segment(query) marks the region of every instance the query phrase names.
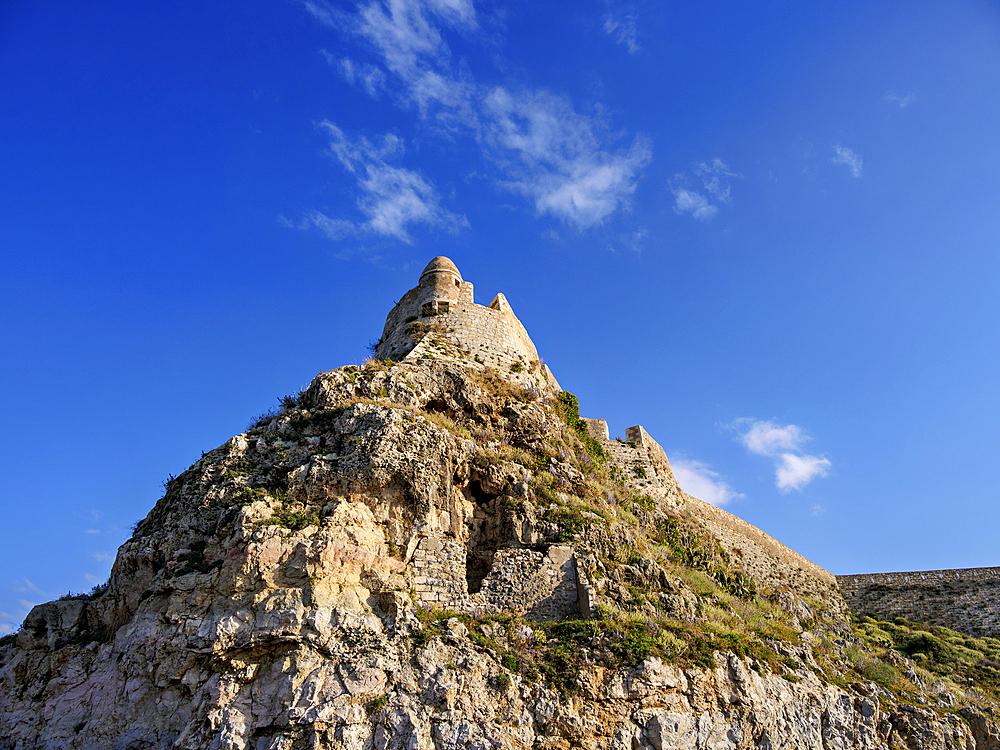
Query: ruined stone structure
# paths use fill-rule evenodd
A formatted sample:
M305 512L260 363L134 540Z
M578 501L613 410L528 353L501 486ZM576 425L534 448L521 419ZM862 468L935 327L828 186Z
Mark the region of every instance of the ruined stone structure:
M847 575L837 576L837 582L848 604L857 616L872 615L887 619L899 617L929 625L939 625L980 637L1000 637L1000 567Z
M450 259L439 256L431 260L420 276L418 285L406 293L388 315L383 333L374 353L376 358L395 361L431 356L429 351L437 347L434 357L440 359L459 352L466 363L468 359L484 367L489 367L518 379L519 374L539 367L554 385L555 381L548 368L540 362L536 348L503 294L498 292L488 307L474 303L472 283L463 280L459 270ZM456 348L458 352L448 352L449 345Z

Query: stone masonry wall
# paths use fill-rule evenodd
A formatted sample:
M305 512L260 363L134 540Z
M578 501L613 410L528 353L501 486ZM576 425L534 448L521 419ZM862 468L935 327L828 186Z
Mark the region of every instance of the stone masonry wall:
M464 611L477 605L486 605L497 610L524 616L535 621L555 621L590 616L594 597L588 579L578 568L574 549L569 546L554 546L543 552L521 548L507 548L496 551L490 572L483 581L481 591L470 596L466 576L467 551L465 545L447 536L428 536L420 539L410 559L412 585L416 600L422 604Z
M1000 637L1000 567L852 575L837 576L837 582L848 604L856 615L870 614L887 619L899 617L929 625L940 625L979 637Z
M412 555L413 587L418 602L453 609L460 609L469 606L468 584L466 578L466 546L452 538L428 536L421 539Z
M590 435L598 440L617 466L623 471L633 486L640 490L654 488L671 490L676 488L676 481L664 451L648 434L641 426L630 427L626 431L627 441L610 440L607 423L604 419L583 418Z
M640 493L649 493L660 507L673 513L695 518L705 525L729 553L738 559L740 566L753 577L761 591L782 587L789 581L797 592L804 595L822 597L831 590L836 591L836 577L739 517L684 493L677 483L663 448L640 425L626 429L626 441L610 440L607 422L602 419L584 418L590 435L599 441L625 475L632 487Z
M573 548L568 546L553 546L544 554L535 550L517 548L501 549L496 552L493 568L485 580L479 596L488 603L500 609L537 621L553 621L590 616L589 602L585 602L587 613L582 613L579 578Z

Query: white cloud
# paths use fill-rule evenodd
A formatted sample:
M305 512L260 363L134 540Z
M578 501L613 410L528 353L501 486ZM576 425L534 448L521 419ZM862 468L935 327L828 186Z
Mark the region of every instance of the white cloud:
M18 602L25 612L26 615L33 607L37 605L37 602L33 602L25 599L19 599Z
M362 38L371 46L389 71L402 86L397 92L406 103L414 103L425 116L431 106L440 105L450 109L466 110L471 94L470 85L456 76L444 75L434 68L447 67L451 53L437 24L469 32L477 27L474 8L468 0L400 0L376 1L359 7L357 14L346 14L319 0L304 3L307 11L324 24ZM366 78L374 85L381 72L371 66L363 68ZM356 76L357 65L352 61L342 73ZM379 85L385 85L384 75L380 76Z
M822 505L818 504L813 504L810 509L810 516L818 516L823 514L826 509Z
M89 534L99 534L102 532L98 529L86 529L84 533Z
M692 172L701 182L703 192L685 187L684 183L689 183L689 178L683 173L675 175L673 182L677 185L672 190L675 200L674 211L678 214L690 213L697 220L706 222L712 219L718 212L720 208L711 201L724 204L731 203L732 184L727 178L741 178L740 174L733 172L720 158L715 158L708 162L698 162L693 165Z
M439 198L434 187L418 173L389 163L389 159L402 154L404 146L399 138L391 134L384 135L380 143L373 143L366 138L350 139L332 122L324 121L321 125L329 131L331 151L348 171L355 176L361 194L357 202L358 207L368 220L360 224L341 219L332 219L315 210L306 216L306 222L319 228L331 238L337 240L353 234L369 233L393 238L412 244L412 239L407 229L411 224L421 224L453 231L469 225L465 217L450 213L439 205Z
M497 87L484 99L484 112L490 117L487 129L489 143L495 148L494 156L510 178L501 182L503 186L533 198L538 213L548 213L580 229L585 229L601 223L634 194L639 173L651 160L651 149L645 138L637 136L629 149L612 152L601 147L597 132L599 121L575 113L567 100L544 91L514 92Z
M329 63L337 68L341 73L345 80L364 89L372 98L377 98L386 85L386 77L382 70L368 63L358 63L348 58L336 59L329 53L324 50L323 53Z
M753 420L744 418L734 421L730 427L738 431L740 442L752 453L774 459L775 465L775 478L777 488L783 492L802 489L814 479L828 475L832 465L830 460L822 456L804 454L801 448L809 439L798 425L781 425L772 421Z
M908 94L902 96L891 90L885 93L884 100L895 103L901 108L905 108L914 102L917 98L916 92L911 90Z
M450 136L461 135L474 138L486 158L499 169L496 185L529 198L539 215L548 214L582 231L598 225L629 203L642 172L651 159L651 145L644 136L636 136L627 148L614 148L615 139L601 117L578 114L566 99L543 90L512 91L480 85L465 67L453 63L442 30L471 34L478 28L474 7L469 0L378 0L359 6L355 14L346 14L319 0L309 0L305 9L321 22L365 40L391 78L395 100L404 106L415 105L424 119L432 115ZM369 218L365 230L411 242L405 225L420 222L438 226L465 226L465 219L440 210L432 187L417 173L387 164L383 150L403 143L373 145L364 139L352 140L329 122L324 123L331 131L334 154L357 177L364 194L358 205ZM326 54L348 80L365 88L373 96L390 87L389 78L373 65ZM359 230L355 223L313 212L304 223L316 226L333 239L343 239ZM628 26L617 23L624 42L628 44Z
M95 553L92 553L92 557L99 562L103 562L111 559L110 553L105 552L99 552Z
M831 158L831 162L835 164L844 164L848 166L851 171L853 176L857 178L861 177L863 172L863 158L851 149L838 144L833 147L837 155Z
M89 573L85 573L84 576L87 582L93 585L103 583L103 579L95 575Z
M816 478L825 476L830 472L831 462L824 457L783 453L776 469L776 486L782 491L799 490Z
M776 453L783 450L798 450L800 446L806 439L802 434L801 428L795 425L788 425L782 426L770 421L753 421L749 429L740 436L741 442L752 452L759 455L772 456Z
M741 493L736 493L721 477L706 464L696 460L672 459L671 466L678 483L683 491L708 503L718 506L724 505L736 498L744 497Z
M674 211L679 214L690 213L699 221L708 221L718 213L718 207L709 203L706 197L697 192L681 188L677 188L672 191L675 198Z
M636 16L628 14L616 17L610 14L604 18L604 31L613 37L617 43L625 45L631 54L635 54L642 50L637 41L637 33Z
M714 158L710 163L700 162L695 164L693 171L701 180L706 191L716 199L724 203L731 203L731 184L724 178L731 177L741 178L741 175L730 171L727 165L718 158Z

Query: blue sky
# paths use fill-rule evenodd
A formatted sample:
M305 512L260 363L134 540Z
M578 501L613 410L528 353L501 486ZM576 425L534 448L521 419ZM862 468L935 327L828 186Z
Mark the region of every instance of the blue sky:
M608 419L613 436L640 422L666 449L685 488L748 520L834 573L998 565L1000 242L1000 5L984 2L678 3L612 2L488 4L463 0L56 4L11 0L0 5L0 376L7 426L0 441L5 523L0 526L0 630L15 628L32 604L105 580L117 547L161 495L161 484L323 370L362 360L392 306L435 254L452 257L484 303L503 290L563 386L578 395L584 415Z

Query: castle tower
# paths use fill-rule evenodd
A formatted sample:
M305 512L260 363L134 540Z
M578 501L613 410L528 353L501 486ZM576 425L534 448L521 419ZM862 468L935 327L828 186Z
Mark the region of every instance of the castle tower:
M382 336L375 350L375 358L397 361L415 357L442 356L426 351L432 341L445 344L453 355L469 364L488 367L511 376L541 370L552 385L557 385L548 368L540 363L536 348L503 294L497 294L488 307L476 304L473 295L473 285L463 279L456 265L447 257L439 256L432 259L420 275L418 285L407 292L388 315Z

